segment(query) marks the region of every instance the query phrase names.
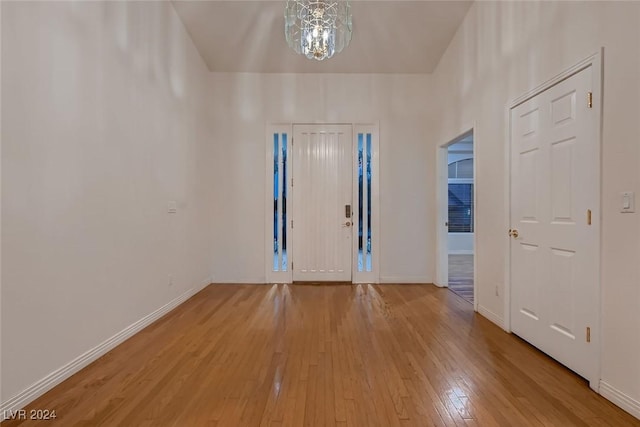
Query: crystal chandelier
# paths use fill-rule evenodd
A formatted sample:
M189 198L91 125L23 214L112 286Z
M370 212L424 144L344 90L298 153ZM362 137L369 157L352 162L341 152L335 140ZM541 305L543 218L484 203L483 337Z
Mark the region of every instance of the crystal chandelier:
M288 45L294 50L310 59L322 60L342 51L349 44L352 34L352 20L349 0L287 0L285 11L285 34Z

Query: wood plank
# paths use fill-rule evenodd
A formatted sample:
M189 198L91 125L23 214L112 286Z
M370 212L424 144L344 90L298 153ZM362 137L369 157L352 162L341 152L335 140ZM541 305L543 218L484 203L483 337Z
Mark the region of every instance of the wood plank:
M455 294L431 285L213 285L29 405L27 409L55 409L59 418L46 424L53 426L298 426L306 425L375 426L640 426L639 421L591 391L585 381L525 342L505 332L472 311L472 306ZM36 426L42 423L31 420L7 420L0 426Z

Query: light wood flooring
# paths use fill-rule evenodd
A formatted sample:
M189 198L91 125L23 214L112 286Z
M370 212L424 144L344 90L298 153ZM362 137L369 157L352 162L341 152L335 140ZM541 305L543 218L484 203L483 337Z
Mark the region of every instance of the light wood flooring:
M472 307L452 292L429 285L211 285L177 309L32 403L28 408L56 409L58 417L54 422L10 421L1 426L86 426L408 426L640 426L640 422L589 389L586 382L518 338L507 333L472 311Z
M448 269L448 286L450 290L456 293L466 300L473 304L474 300L474 286L473 255L453 254L449 254L448 257L449 264Z

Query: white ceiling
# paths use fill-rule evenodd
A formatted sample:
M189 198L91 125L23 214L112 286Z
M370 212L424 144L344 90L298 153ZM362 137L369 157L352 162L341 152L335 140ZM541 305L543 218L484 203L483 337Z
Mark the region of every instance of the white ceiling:
M210 71L224 72L303 73L430 73L434 70L473 1L352 1L353 27L353 37L350 45L341 53L328 60L321 61L311 60L296 54L286 45L283 14L285 1L248 1L236 0L230 1L174 0L173 4Z

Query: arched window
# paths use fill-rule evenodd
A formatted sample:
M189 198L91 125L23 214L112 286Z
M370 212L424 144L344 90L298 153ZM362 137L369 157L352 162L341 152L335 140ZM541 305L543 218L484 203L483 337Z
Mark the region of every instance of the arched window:
M458 179L456 178L465 179L473 179L473 158L461 160L453 162L448 165L448 178L451 179Z

